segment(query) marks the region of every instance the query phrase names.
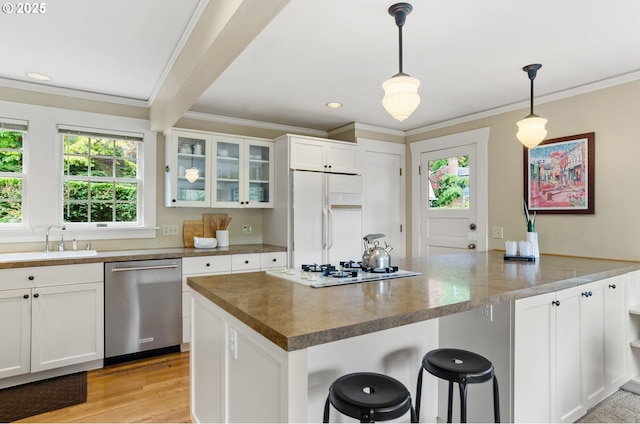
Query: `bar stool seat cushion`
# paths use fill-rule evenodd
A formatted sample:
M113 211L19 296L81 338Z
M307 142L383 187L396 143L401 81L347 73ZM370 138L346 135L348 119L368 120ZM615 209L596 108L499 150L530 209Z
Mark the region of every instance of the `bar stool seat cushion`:
M423 359L423 367L430 373L442 379L450 381L459 382L461 378L465 379L467 383L479 383L487 381L493 377L494 373L493 366L491 362L482 356L468 351L457 349L437 349L426 354Z
M326 407L329 402L341 413L364 422L391 420L402 416L408 411L412 412L412 419L414 414L411 397L407 388L399 381L383 374L363 372L344 375L334 381L329 390L329 394Z

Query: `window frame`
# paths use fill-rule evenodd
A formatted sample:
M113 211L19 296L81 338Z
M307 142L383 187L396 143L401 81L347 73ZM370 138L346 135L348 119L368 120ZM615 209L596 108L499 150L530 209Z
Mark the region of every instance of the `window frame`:
M27 186L26 182L27 172L27 148L26 148L28 136L28 122L12 119L0 118L0 131L5 132L18 132L22 134L22 169L20 173L14 172L4 172L0 171L0 178L19 178L21 181L21 197L20 201L21 205L21 222L15 223L0 223L0 226L7 228L19 228L24 226L26 211L26 205L25 207Z
M62 139L58 133L58 126L100 129L99 131L117 135L130 134L142 134L144 142L140 143L139 153L142 157L138 166L142 183L139 210L139 225L109 225L105 227L76 225L63 224L68 228L65 232L66 238L74 238L79 241L156 238L156 221L157 153L157 133L150 130L149 120L145 119L19 103L0 100L0 116L8 116L17 117L29 123L29 141L25 147L24 156L24 171L26 175L23 181L25 194L23 201L23 225L0 225L0 243L9 243L44 242L45 229L50 226L62 226L62 208L63 196L61 179L62 171Z
M60 147L62 150L62 165L67 154L65 150L65 136L80 136L112 140L132 141L136 142L136 178L100 177L91 175L81 176L72 176L65 174L66 170L61 165L61 182L60 189L62 194L61 211L63 225L69 228L96 227L139 227L141 224L141 212L144 202L142 197L144 190L144 182L141 176L141 164L144 163L144 139L141 134L115 134L113 130L107 132L89 128L83 129L78 128L70 129L66 126L59 126ZM64 183L68 181L109 182L135 183L137 187L136 222L120 222L116 221L100 222L96 221L84 222L74 222L64 221L64 209L66 201L64 197ZM94 156L91 155L89 149L89 154L86 156L89 161ZM88 201L88 212L91 208L91 198ZM117 203L114 199L114 205Z

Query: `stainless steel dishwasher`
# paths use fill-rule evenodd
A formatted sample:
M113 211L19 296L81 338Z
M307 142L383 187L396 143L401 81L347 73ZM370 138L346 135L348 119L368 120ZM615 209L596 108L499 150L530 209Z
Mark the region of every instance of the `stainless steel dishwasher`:
M162 259L105 263L105 365L166 353L179 351L182 340L182 259Z

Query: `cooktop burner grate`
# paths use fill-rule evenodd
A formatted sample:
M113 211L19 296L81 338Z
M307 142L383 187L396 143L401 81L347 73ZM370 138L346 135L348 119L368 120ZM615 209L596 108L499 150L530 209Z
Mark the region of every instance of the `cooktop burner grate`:
M322 273L326 271L337 271L336 267L330 264L302 264L301 267L303 271L308 272L322 272Z

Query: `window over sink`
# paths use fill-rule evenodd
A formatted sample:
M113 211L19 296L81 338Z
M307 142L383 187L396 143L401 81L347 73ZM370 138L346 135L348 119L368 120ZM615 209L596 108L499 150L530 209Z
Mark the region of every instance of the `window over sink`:
M156 236L156 176L157 133L150 130L148 119L34 105L0 100L0 133L13 132L21 136L21 142L15 144L13 135L11 147L6 141L0 148L0 220L0 238L2 243L44 242L46 229L51 226L66 227L65 238L81 241L152 238ZM13 187L9 194L5 188L9 182ZM24 125L21 127L8 127L6 123ZM11 168L5 163L8 157L13 164Z
M143 138L139 135L131 135L111 134L84 129L71 129L60 126L59 131L62 141L63 155L62 178L62 189L63 223L138 223L139 194L142 183L138 170Z

